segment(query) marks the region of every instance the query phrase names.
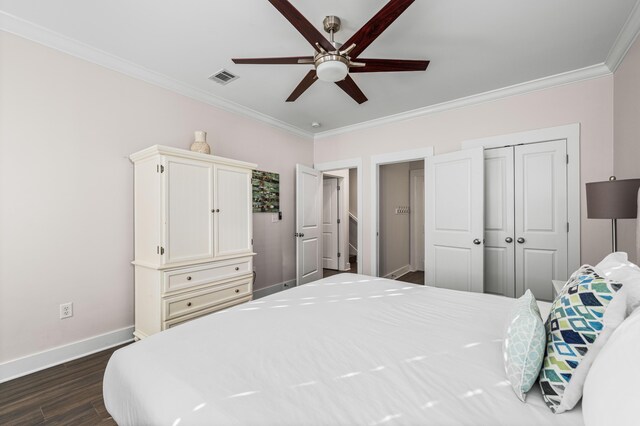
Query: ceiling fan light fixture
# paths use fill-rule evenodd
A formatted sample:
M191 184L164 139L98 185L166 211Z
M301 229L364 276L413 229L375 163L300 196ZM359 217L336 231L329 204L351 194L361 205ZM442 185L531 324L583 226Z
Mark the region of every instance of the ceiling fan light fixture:
M321 58L316 61L316 71L318 79L328 82L337 82L345 79L349 72L349 68L346 59L338 55L328 55L325 57Z

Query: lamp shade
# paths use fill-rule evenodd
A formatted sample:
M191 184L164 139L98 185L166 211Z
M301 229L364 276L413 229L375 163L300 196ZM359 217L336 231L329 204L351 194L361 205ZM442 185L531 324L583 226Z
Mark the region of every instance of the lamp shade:
M586 183L587 211L587 218L613 219L636 218L638 213L637 206L637 196L640 185L640 179L628 179L624 180L612 180L600 182Z

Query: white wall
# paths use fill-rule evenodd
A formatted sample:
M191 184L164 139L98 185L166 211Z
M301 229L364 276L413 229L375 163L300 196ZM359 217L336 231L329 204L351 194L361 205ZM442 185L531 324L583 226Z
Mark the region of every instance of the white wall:
M614 174L620 179L640 178L640 39L637 39L628 52L624 60L617 70L614 76L614 136ZM640 253L636 253L636 236L635 229L637 220L631 219L620 219L618 223L618 244L619 250L628 252L630 261L640 262Z
M359 215L360 223L364 231L364 242L360 251L365 273L371 273L371 155L433 146L436 155L461 149L461 143L465 140L575 123L581 123L581 215L581 257L583 262L597 262L610 251L609 238L609 224L601 220L586 220L586 211L584 183L607 179L613 171L613 75L584 81L447 111L422 116L412 119L354 131L314 140L314 162L319 163L361 157L363 162L363 205Z
M398 270L410 264L410 214L395 214L396 207L410 205L410 185L409 180L410 162L404 162L395 164L388 164L380 166L379 177L380 186L379 191L379 210L380 234L379 238L380 276L388 276ZM397 278L395 275L389 278Z
M257 163L261 169L280 173L283 221L271 224L270 214L254 214L254 234L258 288L295 278L294 231L294 166L296 162L313 164L312 142L248 118L230 113L0 31L0 363L12 359L128 326L133 323L133 239L132 166L126 156L154 143L189 148L195 130L206 130L214 154ZM59 303L74 301L74 318L58 320Z

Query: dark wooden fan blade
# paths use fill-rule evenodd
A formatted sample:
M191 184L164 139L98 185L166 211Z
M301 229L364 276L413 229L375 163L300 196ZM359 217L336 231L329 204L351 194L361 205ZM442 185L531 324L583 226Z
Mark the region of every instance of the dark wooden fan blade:
M355 48L351 51L350 56L355 59L361 53L394 21L415 1L413 0L391 0L359 30L347 41L342 45L346 47L356 44Z
M236 64L300 64L299 60L307 61L309 62L303 62L303 64L313 64L313 56L300 56L298 57L284 57L262 58L249 58L231 59Z
M293 102L313 84L317 79L316 71L311 69L286 100L286 102Z
M387 72L423 71L425 71L429 65L429 61L421 60L407 60L385 59L370 59L360 58L356 61L367 64L363 67L351 67L349 70L350 73Z
M360 89L352 78L348 75L344 80L336 82L337 85L350 96L359 104L365 103L368 99Z
M313 47L316 48L316 43L320 44L326 51L333 51L335 49L327 39L287 0L268 0L293 26L294 26Z

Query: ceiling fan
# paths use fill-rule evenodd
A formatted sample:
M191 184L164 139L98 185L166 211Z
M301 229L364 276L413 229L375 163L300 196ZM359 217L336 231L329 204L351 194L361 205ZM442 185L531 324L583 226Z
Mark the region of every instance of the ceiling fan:
M367 98L351 77L350 73L416 71L425 71L430 61L421 60L379 59L359 58L360 54L397 18L412 4L415 0L391 0L359 30L343 44L334 41L334 34L340 30L341 20L336 16L327 16L323 22L324 30L331 35L328 41L288 0L268 0L272 5L290 22L315 49L314 56L232 59L235 64L312 64L315 68L308 73L285 101L293 102L318 79L336 84L359 104L366 102Z

